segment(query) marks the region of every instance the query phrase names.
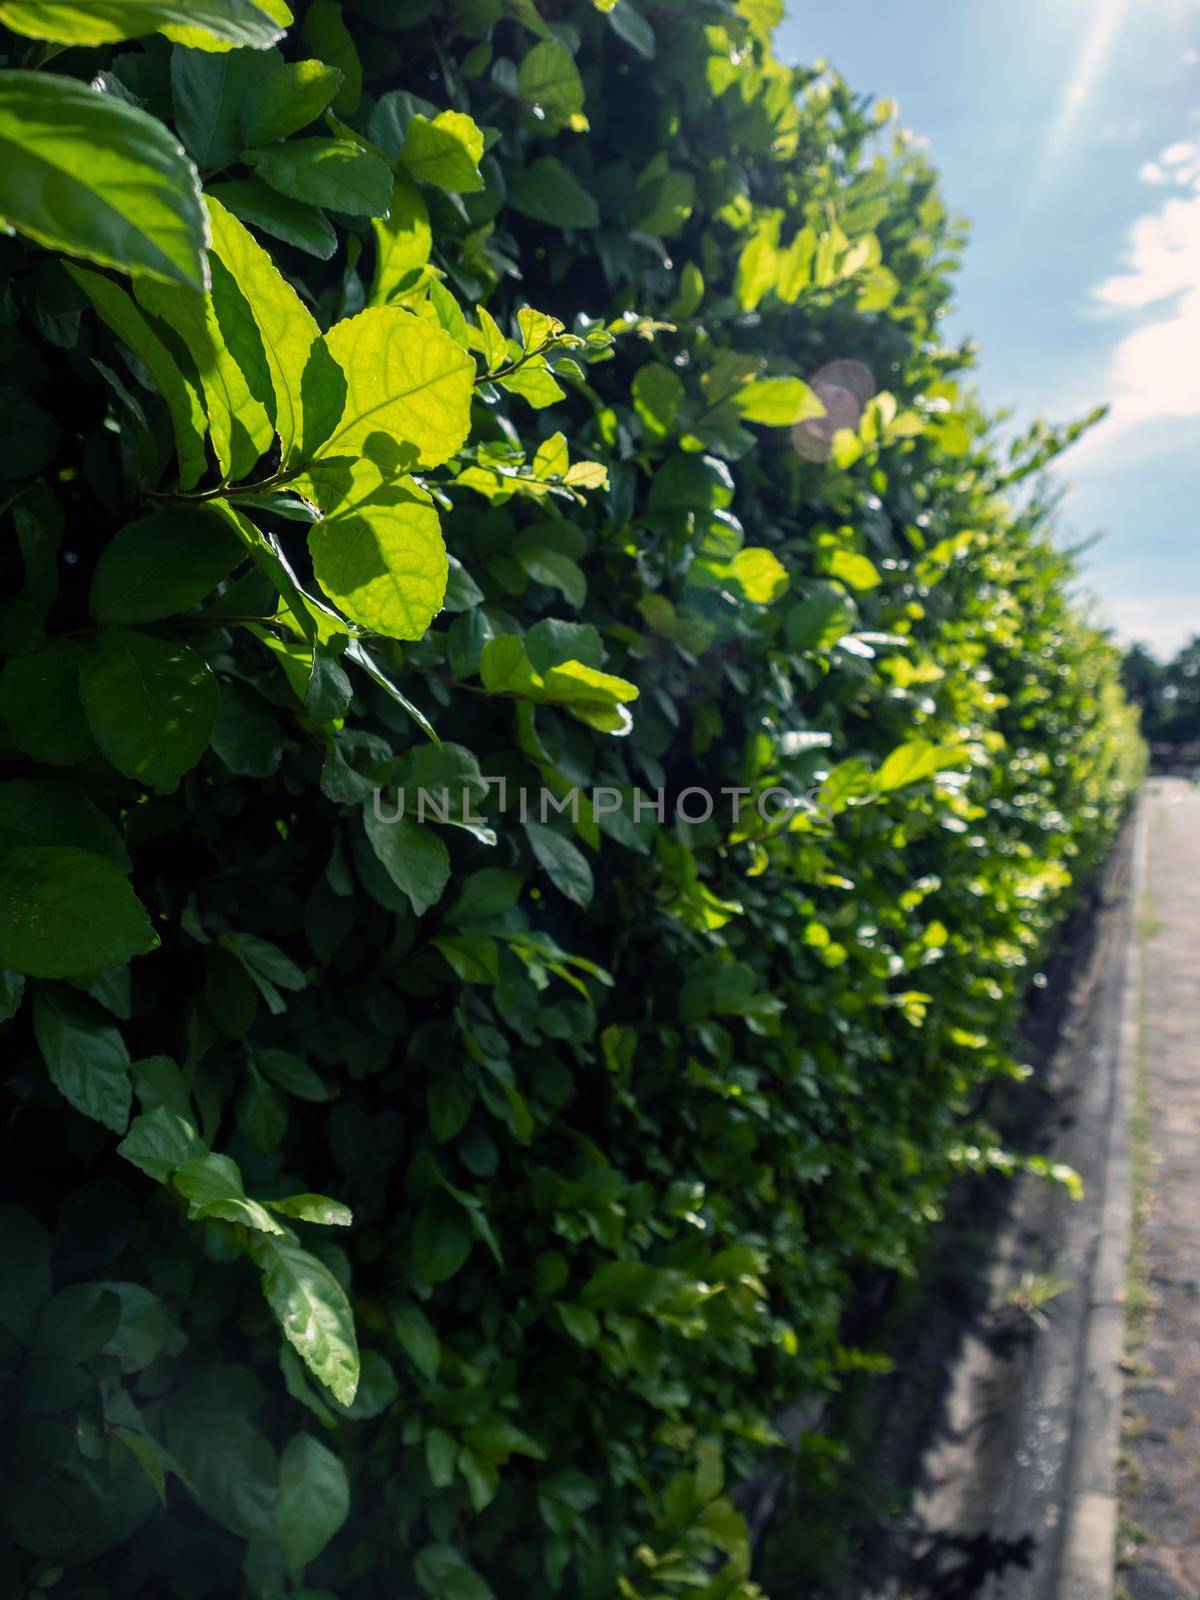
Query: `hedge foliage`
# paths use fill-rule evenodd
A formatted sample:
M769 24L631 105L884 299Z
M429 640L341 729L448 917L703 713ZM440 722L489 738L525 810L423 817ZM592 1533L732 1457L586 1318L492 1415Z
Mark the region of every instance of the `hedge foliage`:
M1035 475L1069 437L1041 427L1004 449L964 384L970 354L938 339L960 237L921 153L835 77L785 66L771 52L774 0L344 0L89 0L1 0L0 159L4 588L0 608L0 956L7 1072L0 1320L5 1577L14 1591L103 1596L639 1600L759 1594L732 1488L762 1470L782 1407L828 1393L864 1356L838 1334L864 1272L905 1267L955 1173L1007 1160L972 1116L982 1085L1003 1072L1021 999L1069 890L1107 848L1140 757L1109 646L1076 615Z

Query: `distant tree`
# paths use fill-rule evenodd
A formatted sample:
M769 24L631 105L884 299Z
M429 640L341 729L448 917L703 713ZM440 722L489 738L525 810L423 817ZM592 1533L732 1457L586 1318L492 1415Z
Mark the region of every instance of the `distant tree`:
M1134 644L1126 654L1122 670L1127 695L1141 709L1143 734L1152 743L1186 744L1200 739L1200 635L1196 635L1169 663L1160 663L1142 644Z

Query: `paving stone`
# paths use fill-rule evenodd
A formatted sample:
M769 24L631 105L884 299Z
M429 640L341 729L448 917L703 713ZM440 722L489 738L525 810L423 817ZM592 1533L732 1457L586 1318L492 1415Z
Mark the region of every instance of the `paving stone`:
M1156 1543L1178 1548L1187 1546L1195 1540L1199 1531L1196 1513L1180 1503L1179 1498L1163 1484L1145 1484L1141 1493L1130 1503L1129 1514L1138 1526L1151 1535Z
M1151 1388L1136 1388L1127 1392L1126 1402L1128 1409L1156 1428L1171 1428L1180 1427L1191 1421L1191 1414L1185 1404L1164 1390Z
M1191 1456L1176 1449L1169 1441L1144 1437L1130 1443L1129 1454L1136 1467L1136 1481L1140 1491L1155 1498L1173 1500L1181 1506L1200 1505L1200 1490L1197 1486L1197 1463Z
M1122 1571L1121 1578L1133 1600L1200 1600L1200 1160L1200 1037L1196 1025L1200 980L1200 791L1188 783L1152 781L1145 794L1146 901L1137 911L1149 921L1143 952L1142 1027L1149 1106L1149 1178L1142 1253L1152 1295L1137 1363L1147 1371L1144 1386L1127 1385L1124 1408L1136 1425L1125 1443L1134 1469L1123 1474L1122 1511L1148 1535L1140 1563Z
M1188 1591L1158 1567L1144 1563L1121 1570L1120 1577L1132 1600L1193 1600Z

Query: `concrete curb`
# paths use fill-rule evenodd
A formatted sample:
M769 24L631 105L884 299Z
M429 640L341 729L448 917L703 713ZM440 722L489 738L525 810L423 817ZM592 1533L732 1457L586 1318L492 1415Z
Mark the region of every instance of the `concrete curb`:
M1114 1588L1119 1497L1118 1466L1122 1410L1125 1321L1125 1279L1132 1234L1133 1176L1132 1119L1136 1088L1140 1009L1140 945L1137 923L1145 879L1145 813L1140 801L1134 821L1131 873L1123 914L1124 954L1121 970L1120 1018L1114 1048L1112 1111L1105 1166L1104 1194L1091 1279L1071 1447L1069 1492L1064 1506L1056 1600L1111 1600Z

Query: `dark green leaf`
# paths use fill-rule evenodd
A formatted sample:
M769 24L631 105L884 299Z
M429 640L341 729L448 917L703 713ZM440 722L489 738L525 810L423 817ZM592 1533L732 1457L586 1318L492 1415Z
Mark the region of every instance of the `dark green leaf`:
M121 1134L127 1128L132 1098L129 1054L121 1035L94 1006L63 988L38 985L33 994L33 1031L52 1082L76 1110Z
M296 1434L289 1442L281 1458L277 1518L278 1537L290 1572L297 1581L305 1568L337 1533L348 1515L350 1504L349 1484L343 1464L327 1447L305 1434Z
M187 610L201 600L246 557L242 544L219 516L209 510L184 508L156 511L120 529L99 557L95 570L90 600L91 613L99 622L125 624L152 621Z
M358 216L383 216L388 210L392 187L392 175L385 162L348 140L317 137L308 137L247 151L244 159L267 184L289 199Z
M218 713L218 685L204 660L185 646L127 628L104 628L90 648L81 686L88 722L98 745L123 775L166 793L174 790L207 749Z

